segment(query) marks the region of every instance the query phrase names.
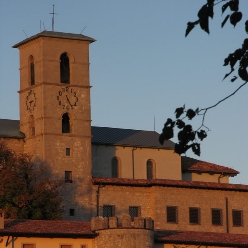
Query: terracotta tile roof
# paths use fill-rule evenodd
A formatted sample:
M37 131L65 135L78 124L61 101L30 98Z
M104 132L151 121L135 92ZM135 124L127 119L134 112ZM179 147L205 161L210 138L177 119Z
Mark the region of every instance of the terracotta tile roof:
M200 172L219 173L217 174L222 173L232 175L237 175L239 172L233 169L228 167L222 166L215 164L202 161L187 157L182 156L181 159L182 167L182 171L185 172Z
M154 236L155 242L169 243L173 243L189 245L189 244L194 245L192 244L211 245L215 246L213 245L229 246L248 247L248 234L243 234L223 233L203 232L183 231L159 230L155 230Z
M24 138L25 136L24 134L20 132L20 126L19 128L20 121L18 120L0 119L0 137L11 138Z
M5 235L21 236L38 237L77 237L95 237L95 233L91 232L90 222L74 221L47 220L19 220L5 219L5 228L0 230L0 236Z
M154 179L150 180L144 179L136 179L114 178L92 178L92 183L96 185L102 184L103 185L129 186L146 187L159 186L168 187L189 188L205 189L214 190L240 191L248 192L248 185L237 184L217 183L211 182L189 181L178 180L160 179Z
M109 145L118 145L123 146L142 147L150 148L169 149L173 149L175 144L171 141L165 141L163 146L159 142L159 135L157 132L153 131L148 131L128 129L115 128L105 127L100 127L92 126L91 130L92 132L92 144Z
M87 36L81 34L65 33L61 32L47 31L43 31L20 42L14 45L13 48L16 48L24 44L40 37L44 37L59 38L65 39L78 40L83 40L92 42L96 41L96 40Z

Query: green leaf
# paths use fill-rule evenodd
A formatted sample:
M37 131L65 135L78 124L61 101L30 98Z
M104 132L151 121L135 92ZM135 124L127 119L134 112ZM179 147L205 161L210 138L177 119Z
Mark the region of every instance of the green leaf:
M235 27L238 22L242 19L242 13L240 12L235 12L231 14L230 19L230 23Z
M165 124L164 123L164 127L165 127L169 125L173 122L171 118L168 118Z
M174 137L174 135L173 128L171 127L164 127L161 134L160 133L159 140L160 144L163 145L164 141L167 140L168 140Z
M248 19L245 23L245 30L248 35Z
M230 16L231 15L227 15L223 21L221 25L222 29L229 18Z
M207 20L209 20L208 16L203 17L205 18L200 19L200 26L202 30L203 30L209 34L210 33L209 30L209 21Z
M186 115L190 121L192 119L195 117L196 113L194 110L190 109L188 109L186 113Z

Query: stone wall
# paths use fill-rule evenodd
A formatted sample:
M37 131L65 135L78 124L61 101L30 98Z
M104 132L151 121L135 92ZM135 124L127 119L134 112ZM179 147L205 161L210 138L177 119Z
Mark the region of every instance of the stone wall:
M124 247L133 248L154 248L154 243L153 222L151 218L147 218L135 217L132 223L129 215L125 215L120 219L115 218L117 217L105 218L97 217L92 219L91 223L92 231L95 231L98 235L93 241L93 248L126 248Z

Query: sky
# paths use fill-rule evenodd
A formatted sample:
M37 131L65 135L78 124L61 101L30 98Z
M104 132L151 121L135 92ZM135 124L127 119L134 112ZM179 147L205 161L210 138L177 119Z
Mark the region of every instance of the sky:
M185 32L188 21L196 21L198 9L207 1L203 0L130 0L123 1L117 0L48 0L44 1L24 0L6 0L1 2L0 15L0 46L1 50L0 65L0 118L19 120L19 96L17 92L19 88L19 51L11 46L21 41L44 30L52 30L52 6L55 5L55 31L71 33L80 33L98 40L90 45L90 76L91 86L92 125L96 126L124 128L142 130L154 130L154 118L155 120L155 130L160 133L167 118L175 118L174 112L177 107L181 107L185 104L187 108L203 108L211 106L234 91L243 83L240 79L231 84L230 78L222 81L225 74L231 69L223 66L224 59L242 45L243 41L247 36L244 29L244 23L248 16L248 0L240 0L243 17L240 23L234 28L229 22L221 30L221 23L228 12L221 16L221 5L216 6L214 19L210 21L210 36L197 27L185 39ZM205 118L205 125L211 129L207 138L201 143L201 157L195 156L192 152L188 152L187 156L209 162L233 168L241 172L238 176L231 178L230 182L238 184L248 184L248 147L247 130L248 122L247 101L248 85L233 96L208 112ZM198 123L194 122L196 128L202 119L198 118Z

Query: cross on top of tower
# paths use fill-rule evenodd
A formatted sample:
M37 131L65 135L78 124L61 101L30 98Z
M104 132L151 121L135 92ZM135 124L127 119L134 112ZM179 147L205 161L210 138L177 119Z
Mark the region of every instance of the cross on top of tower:
M48 13L53 15L52 18L52 31L54 31L54 15L58 13L55 13L54 10L55 4L54 6L53 4L53 11L52 13Z

